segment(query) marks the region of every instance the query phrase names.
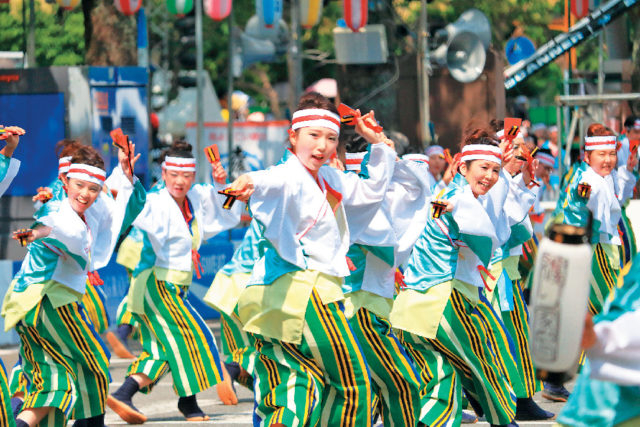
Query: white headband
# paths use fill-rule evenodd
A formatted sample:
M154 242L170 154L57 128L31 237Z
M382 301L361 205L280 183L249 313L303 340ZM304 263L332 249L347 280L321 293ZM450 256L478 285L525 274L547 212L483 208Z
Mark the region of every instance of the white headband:
M504 133L504 129L502 129L496 133L496 137L501 140L505 139ZM512 138L515 139L522 139L524 138L523 134L521 130L519 130L515 137Z
M616 136L594 136L590 137L585 137L585 151L601 150L605 150L616 149L617 141Z
M548 166L553 167L555 166L555 157L550 154L542 152L539 152L535 154L535 158L539 160L539 162Z
M635 119L633 127L636 130L640 130L640 119Z
M106 173L104 170L97 167L84 164L74 163L69 166L67 174L67 179L73 178L91 182L97 184L101 186L104 184L106 177Z
M442 146L437 145L433 145L426 148L425 153L426 156L439 155L444 157L444 150Z
M345 166L347 170L353 171L357 171L361 170L361 164L367 152L359 152L357 153L345 153Z
M163 169L170 170L188 172L196 172L196 162L195 158L187 158L166 156L162 164Z
M485 160L494 162L501 165L502 161L502 153L499 147L494 146L485 144L471 144L463 147L461 154L462 154L461 159L464 162L474 160Z
M428 155L409 153L411 154L407 154L403 155L402 159L404 160L408 160L422 163L429 164L429 159Z
M321 109L302 109L304 110L299 110L293 113L291 130L296 130L303 127L312 127L310 126L324 127L332 130L339 134L340 130L340 120L339 116L327 110Z
M59 159L59 166L58 170L59 174L67 173L71 164L71 162L72 156L64 156Z

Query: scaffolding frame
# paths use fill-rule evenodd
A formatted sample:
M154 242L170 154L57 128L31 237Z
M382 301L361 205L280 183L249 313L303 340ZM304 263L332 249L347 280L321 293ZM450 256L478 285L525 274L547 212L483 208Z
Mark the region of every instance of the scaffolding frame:
M602 117L604 113L603 107L605 103L619 101L640 101L640 93L620 93L618 94L580 95L563 95L557 96L555 100L558 131L558 139L557 146L562 147L563 124L562 111L563 107L574 107L575 111L573 112L565 147L564 159L559 164L559 176L562 177L564 172L564 168L568 169L570 166L570 157L571 145L574 139L577 129L581 134L583 131L583 127L578 125L578 121L584 116L586 107L596 104L600 105L602 110Z

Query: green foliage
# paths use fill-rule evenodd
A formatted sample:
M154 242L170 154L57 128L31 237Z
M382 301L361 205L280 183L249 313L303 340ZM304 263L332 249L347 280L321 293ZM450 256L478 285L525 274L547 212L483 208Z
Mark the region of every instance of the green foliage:
M70 11L66 11L53 4L54 13L47 13L40 10L39 4L36 2L36 20L35 41L37 66L44 67L58 65L78 65L83 64L85 51L84 42L84 20L80 8ZM3 5L0 11L0 18L3 23L3 33L0 39L0 51L25 51L28 23L23 22L22 16L13 16L8 10L4 10L7 6Z

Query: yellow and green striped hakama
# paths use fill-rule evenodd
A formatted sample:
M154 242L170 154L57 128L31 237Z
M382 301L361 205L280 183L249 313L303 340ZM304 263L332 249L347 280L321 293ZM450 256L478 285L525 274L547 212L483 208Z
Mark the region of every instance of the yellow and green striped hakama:
M590 281L590 291L588 307L591 314L596 315L600 313L608 296L616 286L618 275L620 270L619 266L619 262L616 258L618 249L616 245L610 245L606 246L598 242L594 247L591 269L592 273Z
M10 403L11 397L9 390L8 379L6 370L4 364L0 358L0 426L4 426L11 427L15 426L15 423Z
M68 418L82 419L104 414L110 379L109 370L109 362L110 354L94 327L81 303L75 302L55 308L46 296L15 326L21 341L20 355L22 362L23 373L29 382L23 408L53 407L54 409L40 425L47 425Z
M372 394L370 377L363 353L344 313L341 301L323 304L318 293L314 287L306 310L301 344L293 344L252 333L258 355L255 367L255 402L254 425L266 426L281 423L289 427L315 425L349 427L372 426Z
M109 318L106 307L106 296L104 290L99 286L94 286L87 280L85 291L82 299L82 303L87 314L93 323L97 332L100 334L105 333L109 326Z
M416 425L420 411L420 381L412 360L393 331L389 321L376 315L365 308L360 308L349 321L357 339L364 353L371 375L373 392L380 400L379 406L382 419L385 426L412 426Z
M253 344L253 339L249 337L248 333L243 330L241 322L237 315L237 308L230 317L223 312L220 312L221 316L221 349L226 363L237 363L252 376L256 359L256 353ZM243 383L247 388L252 388L253 384ZM242 381L239 377L237 381Z
M175 392L181 397L194 395L222 381L222 371L214 336L200 315L187 300L188 287L176 285L170 282L158 280L153 272L147 281L144 298L144 314L133 313L133 318L139 325L143 353L130 365L127 376L138 373L147 375L153 383L140 391L149 392L153 387L167 372L171 372Z
M637 252L637 247L635 235L632 225L626 213L626 207L622 207L621 214L621 218L618 225L618 229L621 240L620 253L621 267L623 267L634 258Z
M516 347L514 341L503 320L508 314L500 311L499 302L499 290L497 286L491 296L492 301L488 300L484 292L481 293L481 296L476 308L478 314L481 318L486 327L488 340L486 344L490 347L495 356L496 365L500 368L500 372L508 380L517 398L524 398L529 397L517 363Z
M489 423L498 425L510 423L515 418L516 397L499 364L498 357L491 346L489 326L480 312L461 292L454 288L446 304L436 335L435 340L409 333L403 332L403 340L420 369L422 379L430 378L426 393L422 400L421 421L429 426L440 425L458 425L458 420L451 421L451 417L458 417L460 412L461 385L481 406ZM451 372L447 365L453 366L456 376ZM434 350L443 357L437 357L433 355Z
M22 365L22 361L20 355L17 362L14 366L10 374L9 379L9 388L11 397L18 395L26 396L29 383L23 372Z
M431 345L427 339L403 330L401 336L403 345L418 367L421 382L419 392L421 403L419 421L431 427L455 427L461 424L462 414L460 406L462 397L462 388L457 371L445 356Z
M529 316L528 309L523 297L522 281L519 279L512 281L513 285L514 308L510 311L502 311L502 320L515 345L515 349L514 354L521 382L525 389L525 394L519 394L516 392L517 398L523 398L532 397L537 392L542 390L542 381L537 378L535 368L531 356L529 340Z

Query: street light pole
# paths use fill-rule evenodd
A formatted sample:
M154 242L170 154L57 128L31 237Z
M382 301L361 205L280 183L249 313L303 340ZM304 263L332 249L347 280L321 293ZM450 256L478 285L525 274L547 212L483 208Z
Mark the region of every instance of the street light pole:
M203 158L203 118L204 114L203 101L203 90L204 86L203 81L203 45L202 22L202 0L195 0L195 15L196 71L196 120L197 124L196 129L196 159L201 160L196 162L197 168L196 176L197 182L204 182L206 176L205 171L208 164Z
M431 143L431 134L429 128L430 119L429 102L429 75L431 71L428 42L427 11L427 0L421 0L419 30L417 63L418 79L419 101L420 135L423 148Z

